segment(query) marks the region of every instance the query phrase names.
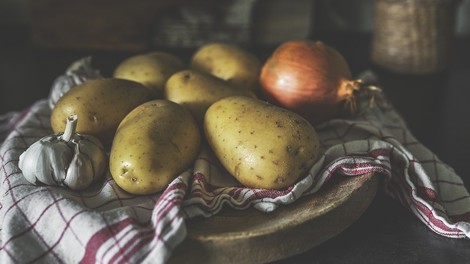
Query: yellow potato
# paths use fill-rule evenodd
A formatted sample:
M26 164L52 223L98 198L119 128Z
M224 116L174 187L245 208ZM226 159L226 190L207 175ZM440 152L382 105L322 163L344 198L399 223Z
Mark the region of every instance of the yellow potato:
M201 141L201 133L194 118L188 110L173 102L166 100L153 100L140 105L127 115L121 123L116 133L110 152L110 171L117 184L123 189L130 193L137 194L149 194L163 190L169 183L181 173L190 167L198 155Z
M301 177L305 176L308 171L319 157L319 141L315 130L306 119L295 113L260 100L246 97L235 96L222 99L213 104L206 112L204 123L204 129L207 140L216 155L227 171L231 174L242 184L248 187L270 189L283 189L293 184Z
M131 80L141 83L149 89L151 90L155 99L163 97L163 88L167 80L172 74L185 68L181 60L177 57L169 53L163 52L152 52L150 53L140 54L128 58L121 62L116 68L113 74L114 78L119 78Z
M51 114L51 125L55 133L64 131L66 124L67 117L73 114L77 114L79 119L76 130L77 133L88 134L97 137L105 145L109 145L112 141L115 132L122 119L134 108L150 99L150 93L143 85L133 81L112 78L102 79L90 80L69 90L57 103Z
M188 70L183 70L171 76L168 80L165 86L165 98L169 100L177 103L187 108L192 112L199 124L202 124L205 112L209 106L218 100L225 97L237 95L246 96L256 98L255 94L251 91L246 89L238 89L231 86L225 81L210 75L204 73Z
M221 43L211 43L203 46L195 52L190 62L190 68L196 70L210 74L227 81L232 84L238 87L242 87L256 91L258 87L260 71L262 66L260 61L256 56L237 45Z

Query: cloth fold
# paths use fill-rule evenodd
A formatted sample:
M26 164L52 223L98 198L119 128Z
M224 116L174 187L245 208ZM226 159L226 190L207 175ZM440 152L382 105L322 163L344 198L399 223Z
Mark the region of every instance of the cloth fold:
M249 207L268 213L281 206L287 206L302 196L313 195L332 177L352 177L366 173L375 173L384 178L384 190L399 201L431 230L443 236L454 238L470 238L470 197L460 177L433 153L414 138L399 115L394 110L384 111L378 108L366 108L361 112L348 118L331 120L317 127L323 155L310 170L308 174L286 190L269 190L245 188L237 183L221 166L208 147L203 147L194 165L170 183L164 192L152 195L140 196L131 195L120 189L108 173L103 181L81 192L76 192L55 186L33 186L26 181L18 167L18 156L34 142L44 136L51 134L49 107L46 100L41 100L22 112L8 113L0 117L0 178L1 182L0 219L0 263L22 263L36 261L51 263L165 263L170 257L172 252L186 237L186 220L198 216L210 217L226 206L242 210Z

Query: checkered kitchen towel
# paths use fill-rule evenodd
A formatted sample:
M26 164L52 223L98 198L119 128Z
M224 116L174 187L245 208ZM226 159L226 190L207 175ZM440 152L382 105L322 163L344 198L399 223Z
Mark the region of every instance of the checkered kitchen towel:
M0 117L0 175L1 193L0 208L1 240L0 263L24 263L36 261L48 263L160 263L167 261L174 248L186 238L185 219L201 215L209 217L225 206L241 209L252 206L267 213L283 205L295 202L298 197L314 193L333 176L351 176L372 172L383 175L386 191L398 200L432 230L441 235L454 238L470 238L470 197L459 176L414 138L395 111L383 111L377 108L368 109L349 119L333 119L317 127L324 154L312 168L307 176L286 190L278 191L243 188L235 183L218 165L217 161L204 148L192 167L175 179L163 193L144 196L130 195L119 188L109 175L101 182L82 192L76 192L54 186L33 186L26 181L18 167L18 157L27 147L40 138L52 133L49 121L51 114L46 100L41 100L22 112L9 113Z

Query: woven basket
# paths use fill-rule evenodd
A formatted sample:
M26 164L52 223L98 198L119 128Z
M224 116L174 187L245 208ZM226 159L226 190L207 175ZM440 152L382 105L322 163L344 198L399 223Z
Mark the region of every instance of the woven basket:
M395 72L409 74L427 74L434 73L445 70L448 67L452 40L454 35L455 27L455 12L458 1L448 0L375 0L375 6L374 34L372 45L372 61L377 65Z

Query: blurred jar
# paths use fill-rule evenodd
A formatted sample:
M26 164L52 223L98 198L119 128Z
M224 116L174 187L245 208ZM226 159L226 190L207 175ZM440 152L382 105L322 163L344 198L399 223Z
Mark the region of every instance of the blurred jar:
M374 23L371 60L378 66L398 73L409 74L431 74L443 71L449 67L452 41L455 34L455 20L456 7L460 1L456 0L375 0L374 7L374 12L375 16Z

